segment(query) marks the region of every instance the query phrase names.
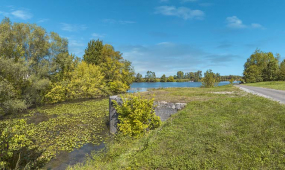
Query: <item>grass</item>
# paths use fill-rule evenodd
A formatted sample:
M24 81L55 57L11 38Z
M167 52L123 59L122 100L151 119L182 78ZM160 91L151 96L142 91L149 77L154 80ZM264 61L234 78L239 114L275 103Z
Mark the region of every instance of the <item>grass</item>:
M273 89L280 90L285 90L285 81L268 81L270 82L265 82L251 83L244 84L250 86L261 87Z
M117 136L117 140L107 144L107 151L101 154L95 154L84 164L78 164L68 169L285 169L285 106L273 101L260 97L245 93L232 86L224 86L211 89L193 88L174 88L164 89L151 92L156 94L156 100L160 99L174 101L181 99L185 99L188 103L187 107L171 117L159 128L139 139L128 139ZM233 94L216 94L211 92L225 92L223 91L234 92Z

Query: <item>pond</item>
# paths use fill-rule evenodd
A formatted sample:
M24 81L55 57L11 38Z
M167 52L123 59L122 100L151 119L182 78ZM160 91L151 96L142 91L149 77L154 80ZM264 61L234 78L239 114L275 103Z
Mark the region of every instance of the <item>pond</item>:
M143 92L148 90L146 89L155 88L161 88L178 87L199 87L203 84L200 82L152 82L154 83L148 82L139 82L141 83L134 82L136 83L132 83L130 89L127 91L130 93L139 92ZM221 81L223 82L219 82L218 86L221 86L226 85L231 83L228 81ZM237 81L233 82L236 83L240 83Z

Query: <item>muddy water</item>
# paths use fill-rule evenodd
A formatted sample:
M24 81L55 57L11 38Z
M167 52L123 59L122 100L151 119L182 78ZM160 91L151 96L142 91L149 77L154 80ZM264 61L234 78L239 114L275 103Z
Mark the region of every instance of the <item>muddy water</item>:
M78 163L82 163L85 161L86 157L87 154L91 154L91 152L98 151L99 151L105 148L105 146L103 142L100 143L102 144L97 145L91 144L87 144L82 147L71 152L63 152L59 154L56 158L52 160L46 165L44 169L53 170L64 170L69 166L74 165Z

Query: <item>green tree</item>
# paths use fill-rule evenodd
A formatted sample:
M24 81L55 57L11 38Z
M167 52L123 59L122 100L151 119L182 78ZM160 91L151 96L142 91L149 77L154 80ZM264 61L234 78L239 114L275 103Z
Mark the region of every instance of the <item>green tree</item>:
M147 71L147 75L146 73L145 78L146 82L156 82L156 77L155 72L149 71Z
M178 71L177 74L177 79L183 79L184 75L185 74L181 71Z
M248 67L247 67L243 74L244 74L244 78L247 84L248 83L252 83L259 82L263 81L262 74L260 68L259 69L257 65L252 65Z
M160 82L166 82L167 80L166 76L164 75L166 74L163 74L160 79Z
M139 73L137 73L135 78L135 82L142 82L143 80L142 75Z
M172 76L170 76L167 78L167 82L174 82L174 77Z
M244 78L246 82L255 82L268 81L275 80L278 76L278 70L279 56L275 57L274 56L271 52L266 53L259 50L256 50L247 60L247 61L244 65Z
M83 59L86 63L91 64L99 65L100 64L104 61L101 60L104 60L104 55L101 55L104 45L103 46L103 41L101 41L98 39L98 40L94 41L96 40L91 40L88 44L88 46L85 50L85 55L84 53Z
M280 75L279 76L280 80L281 80L285 81L285 59L281 62L280 67Z
M209 70L207 70L204 74L204 78L202 80L202 87L209 88L211 88L215 86L216 80L215 73L213 73L211 69Z

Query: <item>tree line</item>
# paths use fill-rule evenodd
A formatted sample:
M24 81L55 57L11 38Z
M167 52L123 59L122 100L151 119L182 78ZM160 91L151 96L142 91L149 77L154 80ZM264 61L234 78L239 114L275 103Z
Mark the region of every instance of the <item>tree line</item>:
M45 29L35 24L19 23L12 23L9 18L4 18L0 25L0 115L3 114L22 111L29 107L46 103L54 103L69 100L83 98L94 98L109 95L115 93L125 92L129 87L133 80L134 72L131 62L124 59L121 52L115 50L113 46L106 44L99 40L92 40L89 42L82 60L72 54L68 50L68 40L53 32L48 33Z
M177 74L172 76L166 77L166 75L164 74L160 77L156 77L155 72L149 71L148 70L145 76L144 78L143 75L139 73L136 74L134 78L134 82L187 82L189 81L194 82L198 82L202 81L203 77L202 76L202 71L198 70L197 72L188 72L178 71ZM240 80L242 77L243 76L234 75L222 76L218 73L215 73L215 76L219 78L217 79L220 81L228 81L232 79L236 80Z
M256 50L247 60L244 65L244 71L243 73L244 77L244 81L247 83L252 83L266 81L273 81L280 80L284 81L285 79L285 60L284 60L280 62L280 55L276 53L275 57L272 52L264 52L260 50Z

